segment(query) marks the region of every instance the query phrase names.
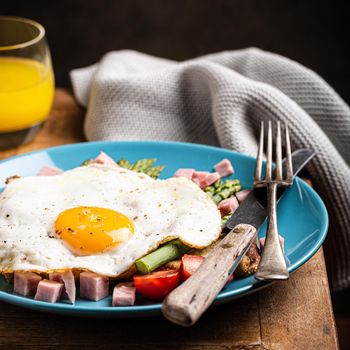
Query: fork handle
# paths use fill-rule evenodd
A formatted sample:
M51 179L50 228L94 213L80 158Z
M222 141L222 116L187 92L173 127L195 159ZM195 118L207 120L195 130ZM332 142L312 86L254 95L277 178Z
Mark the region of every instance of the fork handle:
M280 243L277 222L277 183L271 182L273 183L268 184L267 191L268 227L264 246L261 258L255 277L259 280L267 281L274 280L284 280L289 278L289 275L284 256Z
M225 236L223 240L218 243L191 277L169 294L163 303L162 308L163 315L169 320L182 326L190 326L194 324L204 312L212 303L216 296L221 290L227 282L228 278L248 249L256 238L256 228L247 224L239 224Z

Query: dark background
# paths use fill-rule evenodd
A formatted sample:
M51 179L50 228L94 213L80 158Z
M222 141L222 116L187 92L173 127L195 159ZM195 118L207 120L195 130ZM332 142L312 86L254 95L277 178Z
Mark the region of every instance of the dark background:
M127 1L107 0L93 0L29 1L10 0L1 2L0 14L23 16L37 20L46 28L55 70L57 86L70 86L68 70L94 63L107 51L129 48L173 59L180 60L212 52L242 48L254 46L282 54L300 62L318 73L333 86L346 101L350 104L350 91L348 87L350 72L349 66L350 58L350 20L349 11L345 6L347 2L322 1L246 0L172 0L131 0Z

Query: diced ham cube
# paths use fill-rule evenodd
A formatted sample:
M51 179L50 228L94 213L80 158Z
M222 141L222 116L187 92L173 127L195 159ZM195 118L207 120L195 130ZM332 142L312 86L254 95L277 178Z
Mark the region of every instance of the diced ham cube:
M219 173L221 177L224 177L230 175L234 173L234 170L230 160L226 159L224 159L218 163L214 166L215 171Z
M132 283L119 283L114 287L112 301L112 306L129 306L134 305L136 298L136 289L133 285Z
M199 185L200 186L201 181L203 181L210 173L206 171L196 171L193 173L192 180L192 181Z
M175 172L174 177L185 177L191 180L195 171L195 169L189 168L180 168Z
M215 182L219 179L220 179L220 176L218 172L213 173L198 171L193 172L192 181L199 185L202 189L203 189L209 186Z
M51 176L58 175L64 172L63 171L63 170L59 168L51 166L43 166L39 171L37 175L40 176Z
M220 211L222 216L223 216L227 215L233 212L239 207L239 203L236 197L231 197L227 199L222 200L219 204L218 207L218 208Z
M36 300L43 301L51 303L55 303L60 297L64 287L64 284L59 282L58 282L45 279L39 282L36 294L34 299Z
M75 303L76 295L76 288L74 275L72 271L68 270L67 271L61 272L55 272L51 273L49 277L50 279L51 280L59 282L64 284L64 287L61 296L62 299L67 299L73 304Z
M90 300L97 301L102 299L108 296L109 292L109 281L108 277L103 276L96 273L90 272L82 272L80 275L80 297Z
M263 237L259 239L260 246L260 250L262 250L264 246L266 237ZM284 254L284 238L280 235L279 234L279 238L280 244L283 252Z
M104 152L100 152L100 153L93 161L94 163L101 164L117 165L115 161L109 156L105 153Z
M246 190L242 190L236 193L235 195L239 202L240 203L244 201L249 194L250 194L251 190L247 189Z
M14 292L20 295L25 296L34 296L37 290L38 285L41 280L40 276L32 272L15 272L14 275Z
M203 189L211 185L216 182L216 181L220 179L220 174L216 172L208 174L205 178L203 178L200 182L200 187Z

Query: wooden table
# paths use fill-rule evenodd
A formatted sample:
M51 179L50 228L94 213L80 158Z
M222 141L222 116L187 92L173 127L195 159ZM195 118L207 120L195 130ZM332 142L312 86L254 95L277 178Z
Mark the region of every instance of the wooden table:
M0 347L16 349L76 349L80 348L109 349L257 349L338 349L338 344L323 253L321 249L310 261L292 275L289 281L277 284L260 292L232 302L211 308L196 325L188 329L184 329L169 323L164 318L138 319L98 319L57 316L31 311L0 302ZM54 105L48 121L32 143L0 153L0 159L37 149L63 144L83 141L82 126L84 112L77 105L73 97L65 90L57 90Z

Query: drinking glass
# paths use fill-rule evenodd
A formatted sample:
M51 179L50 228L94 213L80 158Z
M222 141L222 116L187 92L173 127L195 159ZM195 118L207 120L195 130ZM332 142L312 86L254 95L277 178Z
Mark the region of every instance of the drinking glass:
M52 104L54 92L54 79L49 49L47 43L43 26L36 22L28 19L16 17L0 16L0 149L16 146L22 143L30 141L39 129L41 125L48 115Z

